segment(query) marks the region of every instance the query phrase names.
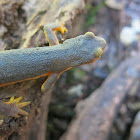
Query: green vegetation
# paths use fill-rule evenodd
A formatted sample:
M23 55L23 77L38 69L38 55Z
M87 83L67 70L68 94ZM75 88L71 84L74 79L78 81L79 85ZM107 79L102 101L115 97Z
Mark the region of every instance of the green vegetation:
M96 15L105 5L105 0L103 0L101 3L96 6L96 7L90 4L87 4L86 6L88 10L88 12L85 17L86 22L85 23L84 28L86 28L93 24L95 24L96 20Z

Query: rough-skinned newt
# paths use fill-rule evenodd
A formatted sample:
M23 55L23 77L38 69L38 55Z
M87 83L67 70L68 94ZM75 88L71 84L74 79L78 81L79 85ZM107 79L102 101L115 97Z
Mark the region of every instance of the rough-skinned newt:
M27 48L23 49L5 50L0 52L0 87L1 87L23 81L37 78L48 75L47 79L44 83L41 88L42 92L46 93L54 84L57 80L59 77L61 73L70 69L70 68L79 66L85 64L89 64L94 62L100 58L104 51L106 46L106 43L104 39L96 36L91 32L88 32L83 35L74 38L68 39L61 44L59 44L57 37L53 31L59 31L63 34L65 32L67 32L67 30L64 26L57 23L53 23L48 25L43 26L43 29L46 37L51 47L47 47ZM27 115L28 113L22 110L21 107L23 107L29 104L29 102L26 102L20 103L21 97L14 99L14 97L11 97L10 101L6 102L0 101L0 115L10 116L12 117L16 117L19 115L17 114ZM8 113L7 110L11 110Z

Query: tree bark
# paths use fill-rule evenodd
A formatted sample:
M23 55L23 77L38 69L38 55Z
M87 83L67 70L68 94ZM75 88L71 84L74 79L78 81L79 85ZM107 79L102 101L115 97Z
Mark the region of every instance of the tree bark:
M43 25L53 22L57 20L61 23L66 23L66 28L67 26L69 33L66 35L68 36L71 34L72 22L76 16L84 10L85 6L85 2L82 0L36 0L32 1L32 0L27 1L21 0L11 0L13 1L6 0L2 0L0 3L0 38L1 36L0 43L0 50L12 49L25 48L44 46L47 42L43 32L38 26ZM17 139L24 140L32 139L37 140L45 140L46 125L46 121L48 109L48 105L50 101L51 97L51 91L47 94L42 94L40 89L41 85L46 78L40 78L37 80L32 80L0 88L0 100L4 100L4 101L8 100L11 96L17 96L15 97L23 96L24 100L22 101L31 101L31 105L24 108L25 111L29 112L29 117L21 117L17 119L15 118L5 118L4 120L0 120L0 140L8 139L15 140ZM60 41L61 35L62 34L57 34ZM66 39L66 36L63 37Z

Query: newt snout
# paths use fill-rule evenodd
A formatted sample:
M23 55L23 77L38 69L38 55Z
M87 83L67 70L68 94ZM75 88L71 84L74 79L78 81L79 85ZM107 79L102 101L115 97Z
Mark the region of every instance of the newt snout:
M94 47L94 46L99 48L102 49L103 53L104 51L106 46L106 42L103 38L93 35L95 34L91 32L87 32L86 31L85 36L91 39L93 39L94 42L92 43L96 44L92 46Z
M89 51L90 49L91 54L95 57L92 59L96 59L95 60L91 62L93 62L97 61L101 56L104 52L106 46L106 42L103 38L93 35L95 34L91 32L87 32L86 34L85 32L85 35L87 39L86 40L87 44L86 44L88 48Z

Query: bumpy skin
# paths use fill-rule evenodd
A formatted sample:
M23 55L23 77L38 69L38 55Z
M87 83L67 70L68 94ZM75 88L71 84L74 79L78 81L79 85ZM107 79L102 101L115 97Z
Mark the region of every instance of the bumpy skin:
M29 48L25 49L9 50L0 52L0 87L19 82L26 80L32 79L47 75L49 76L47 80L42 86L41 88L43 92L47 92L54 84L58 78L61 73L73 67L76 67L80 65L92 63L99 59L104 51L106 44L105 40L101 38L96 36L91 32L87 32L86 34L64 41L63 44L59 44L59 43L55 34L53 31L59 31L63 34L65 32L67 32L67 29L63 26L57 23L53 23L53 24L48 25L43 28L45 35L51 47L50 47ZM1 105L0 109L2 109Z
M90 63L94 61L95 61L99 49L99 46L105 46L105 42L99 38L97 37L90 37L87 35L82 35L75 38L67 40L63 44L59 44L51 47L46 47L32 48L22 49L3 51L0 52L0 87L4 84L15 82L31 78L38 77L44 75L48 73L60 73L71 67L75 67L84 64ZM99 56L100 58L100 53Z

